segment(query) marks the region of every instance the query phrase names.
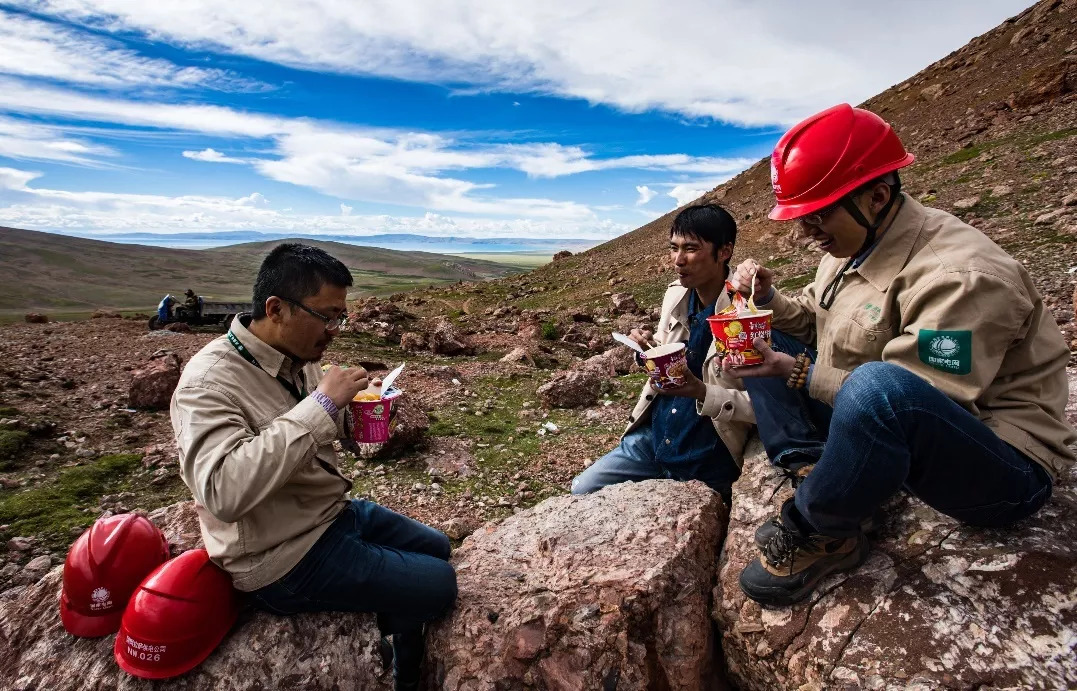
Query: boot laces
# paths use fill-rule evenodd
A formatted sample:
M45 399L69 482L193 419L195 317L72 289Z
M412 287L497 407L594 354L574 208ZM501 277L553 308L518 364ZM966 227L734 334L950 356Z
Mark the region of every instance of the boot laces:
M810 538L801 534L797 531L790 529L779 521L778 530L766 544L763 549L763 554L769 563L774 566L778 566L788 563L791 571L797 550L810 544Z

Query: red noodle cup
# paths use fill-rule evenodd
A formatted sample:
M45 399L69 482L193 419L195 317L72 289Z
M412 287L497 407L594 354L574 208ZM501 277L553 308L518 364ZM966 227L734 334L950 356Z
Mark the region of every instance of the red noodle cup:
M715 347L717 354L730 356L735 365L757 365L763 362L763 356L753 348L753 339L762 338L770 345L771 335L772 311L761 309L758 313L718 314L707 319L715 339Z
M644 352L642 356L644 365L655 386L659 388L668 388L679 387L685 383L688 369L684 343L672 343L653 348Z
M352 414L353 426L353 438L360 443L384 443L388 440L397 421L397 407L395 401L404 393L393 386L383 393L381 399L369 401L352 401L348 404Z

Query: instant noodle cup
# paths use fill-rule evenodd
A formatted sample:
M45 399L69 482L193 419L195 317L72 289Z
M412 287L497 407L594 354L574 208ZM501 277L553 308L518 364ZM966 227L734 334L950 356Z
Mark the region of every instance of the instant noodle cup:
M651 348L642 354L643 364L654 385L659 388L669 388L681 386L685 383L688 369L686 357L686 348L684 343L672 343Z
M707 318L711 331L714 336L716 352L721 356L728 355L735 365L757 365L763 362L763 356L753 348L753 339L762 338L770 345L771 336L772 310L760 310L754 313L743 311L720 313Z
M353 427L353 438L360 443L384 443L388 440L396 423L396 403L403 392L393 386L383 392L377 387L371 386L366 390L357 394L349 404L352 415Z

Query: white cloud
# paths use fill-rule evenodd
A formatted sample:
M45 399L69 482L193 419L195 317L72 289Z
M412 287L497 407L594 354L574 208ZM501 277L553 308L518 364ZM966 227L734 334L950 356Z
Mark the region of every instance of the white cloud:
M265 90L266 85L242 78L222 70L180 66L162 59L146 58L114 41L54 23L31 18L0 9L0 73L85 84L98 88L168 87L175 88L205 87L222 90Z
M242 164L248 162L243 159L226 156L212 148L208 148L201 151L182 151L183 157L199 161L208 162Z
M634 187L639 195L636 205L640 206L648 204L659 193L644 185Z
M556 219L595 219L592 210L578 202L531 198L501 198L492 187L445 174L450 171L496 168L518 170L534 178L550 178L618 168L735 174L754 161L746 158L693 157L684 154L642 155L601 158L580 147L548 143L518 145L454 139L434 133L358 127L329 122L268 116L217 106L178 105L104 97L0 78L0 109L70 119L269 141L273 144L264 156L246 159L228 157L214 149L182 152L186 158L203 161L249 164L260 174L273 180L306 187L347 200L408 206L446 212L506 216L538 216Z
M697 183L680 183L672 186L667 195L675 200L678 207L696 200L713 187L702 187Z
M910 75L1027 6L1029 0L909 0L881 23L875 6L850 0L820 4L787 0L750 4L735 0L628 0L613 9L603 0L550 0L544 3L492 3L475 0L436 4L425 0L369 0L359 5L331 0L312 0L302 3L200 0L161 0L133 3L128 0L15 0L18 5L98 27L138 32L181 45L229 52L302 68L447 84L469 88L548 94L579 98L633 112L654 109L751 125L790 122L840 101L856 102Z
M86 141L85 139L68 137L60 128L0 116L0 156L18 160L30 160L51 161L84 165L100 165L99 157L110 157L116 155L112 149Z
M354 207L341 203L340 206L342 216L350 216L352 213Z
M237 230L275 231L308 235L345 234L357 237L383 233L413 233L434 236L585 238L604 240L631 230L633 226L589 218L583 220L528 217L502 218L453 217L442 214L428 213L416 216L358 215L343 212L351 207L342 204L340 215L295 214L289 208L274 210L270 201L257 192L239 198L192 195L175 196L87 191L73 192L29 184L42 176L38 173L10 168L0 168L0 193L16 200L0 208L0 217L10 226L44 230L97 233L138 232L218 232Z

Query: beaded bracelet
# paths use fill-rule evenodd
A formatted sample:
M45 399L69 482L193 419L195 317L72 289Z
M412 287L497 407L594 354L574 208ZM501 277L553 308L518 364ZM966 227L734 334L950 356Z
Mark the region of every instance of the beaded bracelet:
M792 371L786 383L788 388L797 389L803 388L806 384L809 370L811 363L811 359L806 351L796 356Z

